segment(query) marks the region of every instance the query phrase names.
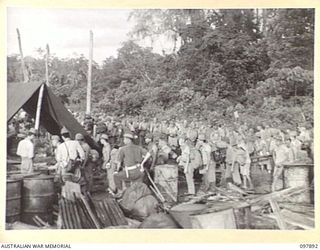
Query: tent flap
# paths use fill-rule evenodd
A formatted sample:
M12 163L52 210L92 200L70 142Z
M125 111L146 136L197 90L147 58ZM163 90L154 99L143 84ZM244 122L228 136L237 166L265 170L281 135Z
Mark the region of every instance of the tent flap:
M51 91L49 87L45 85L41 109L40 120L40 125L44 127L50 134L59 135L62 127L65 126L69 130L72 137L77 133L83 134L87 142L92 148L99 149L98 145L84 129L73 116L65 107L57 96ZM8 83L7 110L7 122L22 108L35 119L36 114L39 89L42 84L40 83Z

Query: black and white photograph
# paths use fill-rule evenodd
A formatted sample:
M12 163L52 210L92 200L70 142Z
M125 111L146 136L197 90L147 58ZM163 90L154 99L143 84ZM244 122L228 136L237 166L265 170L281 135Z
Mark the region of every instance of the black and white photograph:
M233 9L197 8L114 9L110 8L52 8L8 7L6 11L7 21L6 59L7 63L7 117L5 230L138 229L216 229L259 230L315 230L314 147L314 50L315 8L237 8Z

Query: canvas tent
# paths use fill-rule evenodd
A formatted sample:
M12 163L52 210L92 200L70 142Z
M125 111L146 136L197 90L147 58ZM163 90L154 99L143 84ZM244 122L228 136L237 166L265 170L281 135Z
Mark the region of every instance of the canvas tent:
M40 125L44 127L50 134L59 135L62 127L65 126L69 130L72 137L74 137L76 133L81 133L84 135L85 139L90 146L97 149L99 148L97 144L64 106L58 97L52 92L48 86L44 84L43 98L42 102L40 118ZM22 108L35 119L39 92L42 83L9 83L7 90L7 122Z

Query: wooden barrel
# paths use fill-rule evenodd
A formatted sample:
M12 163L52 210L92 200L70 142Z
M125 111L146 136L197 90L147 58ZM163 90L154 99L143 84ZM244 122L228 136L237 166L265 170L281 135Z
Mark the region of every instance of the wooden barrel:
M24 178L23 182L22 195L22 212L21 221L30 224L35 224L33 220L33 216L38 216L44 221L52 224L53 217L52 210L53 212L54 192L54 177L47 175L39 175L32 177Z
M193 214L196 214L206 209L207 207L206 205L202 204L179 204L179 205L172 207L169 212L178 224L183 228L192 228L191 219L191 217L189 217Z
M178 191L178 166L176 165L172 165L167 164L163 165L159 165L155 167L155 170L154 181L160 191L164 197L167 201L175 202L177 201Z
M7 179L6 194L6 222L9 223L15 222L20 220L21 208L21 195L22 179L15 178L17 179Z
M8 171L7 173L7 177L10 179L21 179L33 177L40 175L40 172L25 173L21 173L21 171Z
M310 185L310 178L309 180L312 170L313 172L313 164L286 164L288 165L284 165L284 188L295 187L309 187ZM293 195L289 197L290 201L297 203L311 203L312 199L310 189L307 189L301 193L294 195Z

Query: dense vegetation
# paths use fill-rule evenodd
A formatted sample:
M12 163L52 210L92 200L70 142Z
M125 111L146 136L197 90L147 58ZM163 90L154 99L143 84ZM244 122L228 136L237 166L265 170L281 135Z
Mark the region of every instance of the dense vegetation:
M221 119L227 121L233 119L233 112L237 109L241 120L254 124L266 121L285 126L294 126L298 123L305 122L312 126L313 120L313 95L314 21L314 9L270 9L264 10L239 9L235 10L134 10L130 16L130 21L136 24L131 33L133 39L125 42L119 50L116 58L106 58L102 65L94 64L92 98L94 109L117 115L123 114L135 116L140 115L149 117L204 118L214 122ZM83 56L76 58L50 58L50 82L54 91L69 108L76 110L85 110L85 103L88 60ZM172 53L154 54L151 48L143 48L136 43L137 39L149 39L154 40L164 36L174 44ZM44 59L38 59L27 57L26 61L32 81L44 81L45 71ZM21 81L22 77L18 55L8 56L8 82Z

